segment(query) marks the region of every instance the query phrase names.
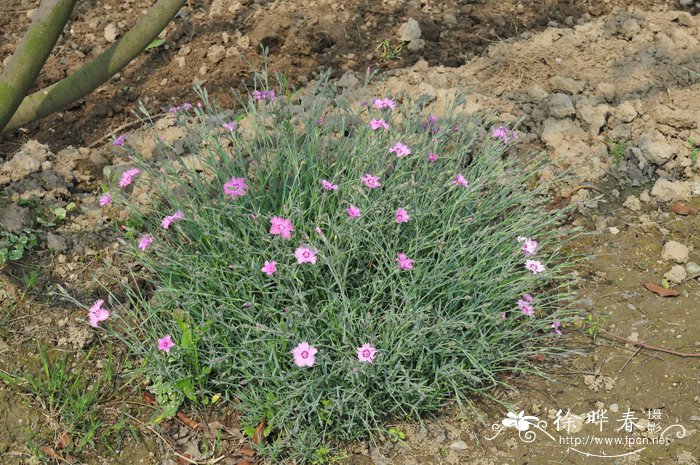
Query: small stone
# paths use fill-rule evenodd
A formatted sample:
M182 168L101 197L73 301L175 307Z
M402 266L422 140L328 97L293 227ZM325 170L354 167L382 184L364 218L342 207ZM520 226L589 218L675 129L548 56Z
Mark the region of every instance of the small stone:
M568 95L561 93L555 93L550 96L548 100L548 106L549 114L554 117L559 119L567 117L574 114L575 110L571 99Z
M464 441L460 440L456 441L449 445L451 449L459 451L463 451L468 449L468 445Z
M614 413L618 412L619 408L619 405L616 403L614 403L609 405L609 409Z
M115 23L110 23L105 27L104 32L104 36L107 41L111 43L115 42L118 36L119 36L119 32L117 27Z
M418 23L415 19L411 18L400 26L397 32L397 40L405 42L409 42L413 40L418 39L421 37L422 32Z
M673 145L667 142L664 136L658 132L655 131L642 134L638 141L638 146L645 158L650 162L657 165L662 165L675 156L677 152L677 148Z
M67 242L65 238L59 235L49 232L47 235L47 248L54 251L59 253L67 251Z
M681 265L674 265L671 270L664 274L664 278L674 283L681 283L686 279L687 275L686 269Z
M0 229L16 235L21 233L23 229L30 227L32 223L30 211L26 208L20 206L16 203L11 203L0 211Z
M215 64L219 63L224 59L226 52L226 48L222 45L213 45L208 48L207 54L207 58L211 64Z
M422 50L425 46L425 41L422 39L412 39L407 46L408 51L418 51Z
M639 200L644 203L648 203L651 202L651 198L648 190L644 190L641 194L640 193Z
M636 212L641 210L641 206L640 199L634 196L628 196L623 205L625 207L632 211Z
M615 99L616 95L616 88L614 84L602 82L596 86L596 91L603 96L606 101L610 103Z
M561 92L573 95L580 93L584 89L585 85L585 81L580 81L570 78L556 75L549 80L550 87L552 92Z
M689 254L689 249L684 245L678 242L672 240L664 244L661 254L661 257L663 260L674 261L677 263L683 263L687 262Z
M691 196L692 183L688 181L671 181L660 177L655 183L650 193L662 202L690 201Z
M337 82L337 86L350 89L353 88L359 84L359 81L355 74L355 71L349 70L342 75Z
M691 261L686 264L686 270L689 275L695 275L700 273L700 265L695 262Z
M610 233L614 235L616 235L620 233L620 229L616 227L610 227L609 230Z

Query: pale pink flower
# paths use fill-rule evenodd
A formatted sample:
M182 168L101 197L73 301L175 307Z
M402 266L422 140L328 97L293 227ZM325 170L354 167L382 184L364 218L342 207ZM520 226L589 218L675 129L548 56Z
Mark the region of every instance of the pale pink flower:
M357 218L361 216L361 212L360 209L353 205L350 205L346 210L348 217L353 218Z
M517 239L518 242L520 243L526 240L528 238L524 236L518 236Z
M412 153L409 147L404 144L400 142L397 142L393 147L389 149L390 154L391 153L395 153L398 158L403 157L408 155Z
M513 140L516 140L518 137L517 133L508 129L508 128L504 126L500 126L493 129L490 135L494 138L502 140L504 143L508 143Z
M146 235L141 236L138 243L138 248L144 251L154 242L154 240L152 236L148 234L144 234Z
M501 315L501 319L505 319L507 318L507 314L506 312L502 312Z
M396 107L396 103L394 100L387 98L384 99L376 98L372 100L372 104L376 107L374 108L383 109L395 109Z
M261 269L261 271L270 276L274 274L277 270L277 262L275 261L266 261L265 260L264 265Z
M395 219L396 223L405 223L409 221L410 217L407 211L408 210L402 209L404 208L400 208L396 210L395 215Z
M399 268L403 270L411 270L413 267L413 263L414 263L413 259L408 258L406 254L402 253L398 253L396 260L397 263Z
M289 239L294 229L291 220L276 216L271 218L270 222L271 226L269 232L270 234L274 235L278 235L285 239Z
M107 192L100 197L99 202L101 207L103 207L110 204L112 200L111 195L109 192Z
M103 308L104 300L99 299L89 308L88 313L91 327L98 327L100 321L105 321L109 317L110 313L109 311Z
M113 145L119 147L123 146L126 141L126 136L123 134L122 134L113 140Z
M365 175L360 178L363 182L365 186L371 189L376 188L381 186L380 182L380 178L369 173L366 173Z
M542 272L545 270L545 266L541 263L539 261L531 260L526 260L525 264L525 268L533 272L533 274L537 274Z
M158 349L167 353L176 345L174 341L172 339L170 335L167 335L163 337L158 339Z
M224 193L228 195L232 198L243 196L247 194L248 186L245 178L240 178L232 177L229 181L224 184Z
M184 218L184 212L180 211L176 211L173 215L169 215L163 218L161 225L164 229L169 229L170 225Z
M315 264L317 259L315 250L310 249L306 247L300 246L295 251L295 255L298 264L308 263Z
M469 183L467 179L461 174L457 174L454 179L452 183L452 184L457 185L459 185L465 187L469 187Z
M357 348L357 357L360 362L372 363L377 352L377 351L374 347L369 344L371 343L366 343L362 346Z
M338 189L338 185L332 183L325 179L321 181L323 189L326 190L331 191L336 190Z
M252 92L252 95L255 100L264 100L267 102L275 101L276 99L276 95L274 90L256 90Z
M294 348L292 352L294 359L295 364L299 367L312 367L315 363L315 356L317 353L317 349L309 344L305 341L303 341Z
M522 245L522 249L525 255L527 256L535 254L538 246L538 242L533 240L529 238L527 238L523 241Z
M319 236L323 236L323 233L320 227L316 226L318 227L315 227L315 231Z
M532 305L526 301L522 299L521 299L516 302L518 303L517 304L519 309L523 314L531 317L534 316L534 309Z
M561 328L561 322L555 319L554 318L552 325L551 325L554 329L554 330L557 335L557 336L561 336L562 333Z
M531 294L524 294L522 297L522 299L526 302L531 302L535 299L534 298Z
M238 127L238 123L235 121L230 121L232 122L224 123L222 126L226 129L231 132L234 132Z
M373 130L375 131L381 128L388 130L389 126L387 122L383 119L371 119L369 123L369 127Z
M133 168L122 172L120 179L119 184L118 184L120 188L124 188L128 186L132 183L134 176L138 175L141 171L137 168Z
M429 153L427 157L428 162L432 163L435 162L438 158L438 156L434 153Z

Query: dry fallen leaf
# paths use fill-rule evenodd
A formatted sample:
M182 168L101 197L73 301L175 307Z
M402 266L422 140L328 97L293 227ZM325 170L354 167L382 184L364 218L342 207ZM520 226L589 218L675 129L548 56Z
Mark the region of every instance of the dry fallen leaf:
M685 216L697 214L698 213L698 209L687 204L683 202L676 202L672 207L672 211L677 214Z
M648 290L661 296L666 297L673 297L681 294L677 291L672 289L668 289L658 285L647 281L644 285Z
M56 447L59 449L64 449L72 445L72 440L70 432L66 432L59 436L59 437L56 443Z
M240 454L247 457L253 457L255 456L255 452L253 449L243 446L239 451Z

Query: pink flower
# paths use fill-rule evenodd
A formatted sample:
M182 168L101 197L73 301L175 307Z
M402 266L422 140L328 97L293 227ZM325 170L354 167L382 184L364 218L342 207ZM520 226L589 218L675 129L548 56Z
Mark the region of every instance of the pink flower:
M552 325L551 325L554 329L554 330L557 335L557 336L561 336L562 333L561 328L561 322L555 319L554 318Z
M274 90L256 90L252 92L252 95L255 100L264 100L267 102L275 101L276 99L276 95Z
M305 341L303 341L294 348L292 352L294 359L295 364L299 367L312 367L315 363L315 356L317 352L316 348L310 345Z
M273 275L277 270L277 262L275 261L266 261L265 260L264 265L260 270L269 276Z
M398 158L403 157L408 155L412 153L408 146L400 142L397 142L393 147L389 149L390 154L391 153L395 153Z
M106 193L100 197L99 202L101 207L103 207L110 204L112 200L111 195L108 191L107 193Z
M357 348L357 357L360 362L372 363L377 352L377 351L374 347L369 344L371 343L366 343L362 346Z
M184 212L180 211L178 211L172 215L169 215L163 218L161 225L164 229L169 229L170 225L184 218Z
M317 259L316 255L316 251L302 246L295 249L295 255L298 264L308 263L315 264Z
M101 299L96 301L88 311L89 320L92 327L98 327L99 323L100 322L105 320L109 317L110 313L109 311L103 308L104 300Z
M235 121L230 121L232 122L225 123L222 125L223 127L231 132L235 131L238 127L238 123Z
M113 145L119 147L123 146L126 141L126 138L124 134L122 134L113 140Z
M533 272L533 274L537 274L544 271L545 270L545 266L538 261L532 260L526 260L525 264L525 268Z
M132 183L134 176L138 175L141 171L137 168L133 168L122 172L119 183L119 188L124 188L128 186Z
M527 238L523 241L522 245L522 249L525 255L527 256L535 254L539 243L529 238Z
M501 315L501 319L505 319L507 318L507 314L506 312L502 312Z
M361 212L360 209L353 205L350 205L346 210L348 217L353 218L357 218L361 216Z
M323 236L323 233L320 227L317 226L315 229L315 231L319 236Z
M366 187L370 188L371 189L376 188L381 186L380 182L380 178L372 175L373 174L367 173L365 175L360 178L364 183Z
M508 128L504 126L500 126L493 129L491 133L492 138L500 139L503 143L508 143L513 140L516 140L518 137L517 133L508 129Z
M398 210L397 208L395 215L395 219L396 223L405 223L409 221L410 217L408 213L405 209L401 208L399 208Z
M151 235L145 234L146 235L141 236L138 243L138 248L144 251L155 241Z
M163 337L158 339L158 346L159 350L169 353L170 349L175 346L175 342L172 339L170 335L167 335Z
M469 187L469 183L467 179L461 174L457 174L454 179L452 183L454 185L459 185L465 187Z
M523 314L531 317L534 316L534 309L532 305L526 301L521 299L516 302L518 303L517 304L519 309Z
M381 128L388 130L389 126L384 119L371 119L369 123L369 127L373 130L375 131Z
M280 217L276 217L272 217L270 221L271 227L269 231L271 235L278 235L285 239L289 239L294 229L291 220Z
M321 181L323 189L330 191L333 191L338 189L338 185L332 183L325 179Z
M248 186L245 178L240 178L232 177L228 182L224 184L224 193L228 195L233 198L246 195L247 193Z
M435 162L438 158L438 156L434 153L429 153L427 157L428 162L432 163Z
M382 109L395 109L396 107L396 102L393 100L388 98L384 99L376 98L372 101L373 106L375 106L375 108Z
M528 294L524 294L522 297L522 299L526 302L531 302L535 299L534 298L532 295Z
M414 261L412 259L408 258L406 254L402 253L398 253L396 260L397 263L399 268L403 270L410 270L414 267L413 266Z

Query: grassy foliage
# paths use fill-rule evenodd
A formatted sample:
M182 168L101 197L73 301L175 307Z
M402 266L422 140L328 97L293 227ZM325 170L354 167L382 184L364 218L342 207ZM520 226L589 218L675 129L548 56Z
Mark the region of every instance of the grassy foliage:
M506 373L536 371L531 356L555 352L553 318L566 322L571 281L557 226L562 213L548 211L534 181L539 162L506 159L507 145L488 136L484 119L459 112L463 99L438 120L425 121L422 102L406 102L394 111L362 105L352 107L331 89L322 85L315 94L301 100L285 91L273 101L245 99L236 132L221 127L231 121L208 104L179 113L178 122L186 125L195 159L174 156L159 165L136 163L141 171L133 181L151 184L156 206L145 211L129 199L128 191L112 190L112 197L131 211L124 243L155 292L131 291L132 309L115 311L106 327L146 363L143 369L167 404L185 399L208 403L220 398L237 402L250 431L264 419L268 438L265 452L276 461L283 454L310 463L331 439L352 440L379 432L389 419L414 417L439 410L449 398L459 401L502 384ZM297 368L290 351L303 340L318 348L314 367ZM271 217L289 218L295 228L289 240L269 233ZM231 198L222 189L232 177L246 179L247 194ZM373 363L360 363L354 352L367 341L379 350ZM534 295L535 316L522 315L515 303L526 292ZM525 257L517 237L526 235L540 242L537 255ZM316 251L317 263L296 263L294 252L300 245ZM547 270L535 275L524 267L526 257L540 260ZM177 345L167 353L157 349L157 339L170 334ZM415 260L412 270L401 270L395 260L399 252ZM401 158L388 151L399 141L409 146L412 154ZM181 210L185 216L165 230L161 226L162 218ZM380 177L381 187L370 189L359 179L367 173ZM277 261L277 272L270 276L260 271L265 261ZM143 233L155 239L144 252L136 246ZM390 128L373 131L367 124L383 117ZM406 208L411 220L397 224L394 212ZM362 214L352 219L345 210L353 204ZM323 190L323 179L338 185L337 191ZM454 182L458 173L470 182L468 187Z

